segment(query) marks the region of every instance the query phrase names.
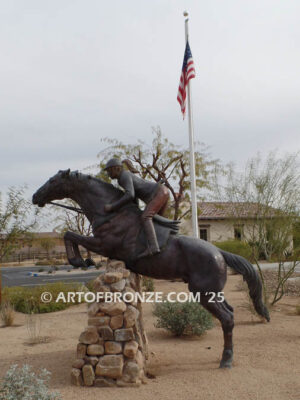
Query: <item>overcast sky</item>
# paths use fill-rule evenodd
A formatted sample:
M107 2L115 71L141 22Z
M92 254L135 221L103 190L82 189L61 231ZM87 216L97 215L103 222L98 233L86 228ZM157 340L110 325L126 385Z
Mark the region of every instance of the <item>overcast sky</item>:
M0 0L0 45L1 51L0 74L0 191L5 191L8 185L28 184L30 194L61 168L81 169L98 161L96 156L102 147L100 139L107 136L131 143L141 139L151 142L151 127L159 125L166 136L175 143L188 146L188 124L183 121L176 98L184 50L184 19L182 13L186 8L190 13L190 44L196 68L196 77L192 82L195 138L209 146L213 157L241 165L260 150L264 153L276 148L283 152L300 150L300 2L296 0L185 0L114 0L110 1L92 0Z

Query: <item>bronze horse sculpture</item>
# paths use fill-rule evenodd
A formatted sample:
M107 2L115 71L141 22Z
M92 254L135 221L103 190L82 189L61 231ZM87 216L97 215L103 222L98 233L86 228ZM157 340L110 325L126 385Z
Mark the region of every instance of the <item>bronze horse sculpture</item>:
M87 237L68 231L64 236L67 255L70 264L78 268L86 265L80 254L78 246L80 245L93 252L111 258L124 261L127 268L136 273L159 279L181 279L188 284L189 290L194 293L200 293L200 303L220 321L222 326L224 339L224 348L220 364L220 368L231 368L233 357L233 346L232 335L234 324L233 308L225 300L221 302L211 302L210 292L222 292L227 278L227 265L242 275L248 286L250 296L257 313L269 321L269 313L262 300L262 287L260 279L252 264L242 257L223 251L206 241L178 234L170 234L165 246L159 254L140 259L136 258L137 237L141 224L141 212L134 200L113 214L107 214L104 209L105 205L121 198L124 193L112 185L92 176L66 170L59 172L51 178L34 194L32 199L33 203L41 207L54 200L69 198L77 202L93 227L93 237ZM166 220L161 222L167 225Z

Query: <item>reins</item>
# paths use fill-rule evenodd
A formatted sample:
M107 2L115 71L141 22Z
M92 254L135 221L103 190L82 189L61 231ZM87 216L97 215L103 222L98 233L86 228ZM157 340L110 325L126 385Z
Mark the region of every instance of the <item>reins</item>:
M76 212L84 214L83 210L79 208L68 206L61 204L50 201L47 203L50 204L64 208L72 211L76 211Z

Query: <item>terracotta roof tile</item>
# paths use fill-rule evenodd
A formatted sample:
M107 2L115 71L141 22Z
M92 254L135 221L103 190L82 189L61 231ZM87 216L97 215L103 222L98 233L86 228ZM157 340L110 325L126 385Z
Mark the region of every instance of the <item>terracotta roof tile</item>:
M215 219L242 218L254 218L261 214L262 214L262 206L258 203L218 202L198 202L198 220ZM278 211L273 208L269 208L268 217L278 215Z

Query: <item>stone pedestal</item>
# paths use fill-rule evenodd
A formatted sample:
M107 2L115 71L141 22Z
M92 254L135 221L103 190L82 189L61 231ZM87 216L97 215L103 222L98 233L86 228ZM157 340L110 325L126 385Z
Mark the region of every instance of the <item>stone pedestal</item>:
M138 386L145 381L145 361L148 357L148 343L144 329L141 303L132 299L136 292L140 292L140 280L139 276L127 270L122 262L116 261L108 261L106 270L95 280L94 287L95 291L100 294L98 301L88 305L88 325L79 337L76 359L72 364L71 377L72 383L78 386L118 387L131 386ZM105 293L110 293L121 296L115 301L108 301L108 297L105 298Z

